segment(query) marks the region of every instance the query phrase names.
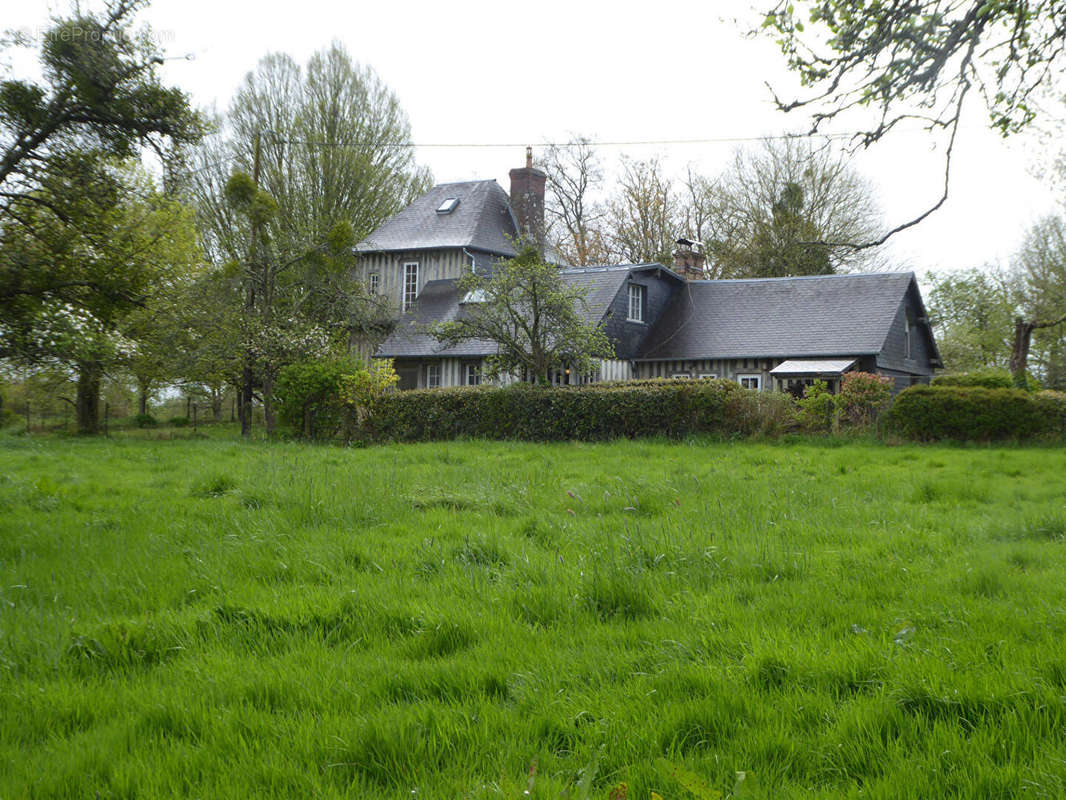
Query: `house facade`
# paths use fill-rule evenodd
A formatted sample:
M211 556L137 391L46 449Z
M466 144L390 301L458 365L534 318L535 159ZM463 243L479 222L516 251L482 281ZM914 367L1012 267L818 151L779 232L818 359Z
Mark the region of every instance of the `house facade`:
M615 350L615 359L602 362L595 375L578 377L564 370L552 378L557 383L663 377L724 378L753 389L798 392L815 380L825 380L834 391L847 371L876 372L894 378L897 389L928 380L942 365L914 273L875 273L745 280L705 280L701 257L689 241L680 240L673 270L657 263L578 268L560 266L560 277L585 291L587 321L602 325ZM515 256L515 240L543 237L544 173L532 167L528 150L526 167L512 171L510 196L494 180L437 185L358 244L358 278L391 308L393 327L390 334L364 354L393 359L403 389L480 384L485 360L495 352L495 343L475 340L445 349L425 329L434 323L459 319L468 309L457 289L458 279L469 270L488 271L497 260Z

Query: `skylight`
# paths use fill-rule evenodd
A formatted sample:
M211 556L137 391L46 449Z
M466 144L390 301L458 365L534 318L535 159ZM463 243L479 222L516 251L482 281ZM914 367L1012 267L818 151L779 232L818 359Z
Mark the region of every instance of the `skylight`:
M455 197L450 197L445 199L437 209L437 214L447 214L452 212L456 208L459 203L459 198Z

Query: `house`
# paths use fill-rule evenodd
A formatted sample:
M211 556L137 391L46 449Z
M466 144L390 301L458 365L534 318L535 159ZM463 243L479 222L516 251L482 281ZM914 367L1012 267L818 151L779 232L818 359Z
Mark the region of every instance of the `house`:
M928 380L942 364L914 273L877 273L746 280L705 280L697 243L680 239L673 270L657 263L575 268L560 265L560 276L585 289L588 321L603 325L615 349L615 359L603 362L591 381L657 377L726 378L753 389L798 392L815 380L825 380L834 391L848 370L877 372L894 378L897 389ZM359 278L392 307L394 328L373 350L376 357L394 359L401 389L480 384L484 360L496 350L494 342L471 341L445 349L425 329L433 323L457 319L467 312L467 301L457 290L458 279L469 270L490 270L495 261L514 256L517 238L542 238L545 174L533 167L528 149L526 167L510 171L510 196L493 180L438 185L384 224L357 246ZM566 384L580 379L562 371L552 381Z

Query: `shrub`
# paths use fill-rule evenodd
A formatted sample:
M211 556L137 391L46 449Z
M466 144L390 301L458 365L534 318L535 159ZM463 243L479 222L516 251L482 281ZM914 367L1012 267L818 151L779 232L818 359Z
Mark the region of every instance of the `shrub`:
M335 436L346 421L344 390L349 381L358 373L364 371L360 361L344 358L324 358L292 364L285 367L280 371L275 386L275 396L281 421L292 428L297 434L310 438Z
M1035 395L1022 390L1014 389L935 385L910 387L899 395L886 416L887 428L907 438L922 440L954 439L983 441L1009 439L1023 439L1046 435L1062 435L1066 424L1066 397L1054 392L1042 392Z
M799 409L799 420L806 429L814 431L830 431L835 427L836 419L836 404L834 396L829 392L826 382L821 380L815 380L812 384L805 387L803 395L797 402Z
M156 427L158 423L154 416L145 412L144 414L137 414L133 420L135 424L138 428L145 428Z
M890 404L894 382L891 378L864 372L850 372L844 374L839 395L836 398L836 404L844 420L852 425L862 427L870 425Z
M990 368L966 373L951 374L939 376L933 379L931 383L936 386L954 386L996 388L1016 388L1012 374L1007 369ZM1027 374L1026 379L1027 384L1026 388L1030 391L1037 391L1040 387L1039 381Z
M682 380L604 384L570 387L538 387L520 383L505 388L469 387L394 392L383 395L361 423L364 435L373 440L411 441L448 439L463 437L532 440L596 440L627 437L664 436L677 437L695 433L730 434L773 431L781 426L782 406L777 398L756 398L754 406L767 414L752 421L750 395L757 394L726 380Z
M175 416L168 419L168 424L174 427L185 427L189 425L190 421L188 417L182 416Z

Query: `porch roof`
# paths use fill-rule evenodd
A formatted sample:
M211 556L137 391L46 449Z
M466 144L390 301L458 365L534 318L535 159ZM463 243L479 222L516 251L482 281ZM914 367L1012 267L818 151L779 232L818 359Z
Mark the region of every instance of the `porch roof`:
M770 371L771 375L778 377L817 376L824 375L839 375L854 365L857 359L794 359L786 360Z

